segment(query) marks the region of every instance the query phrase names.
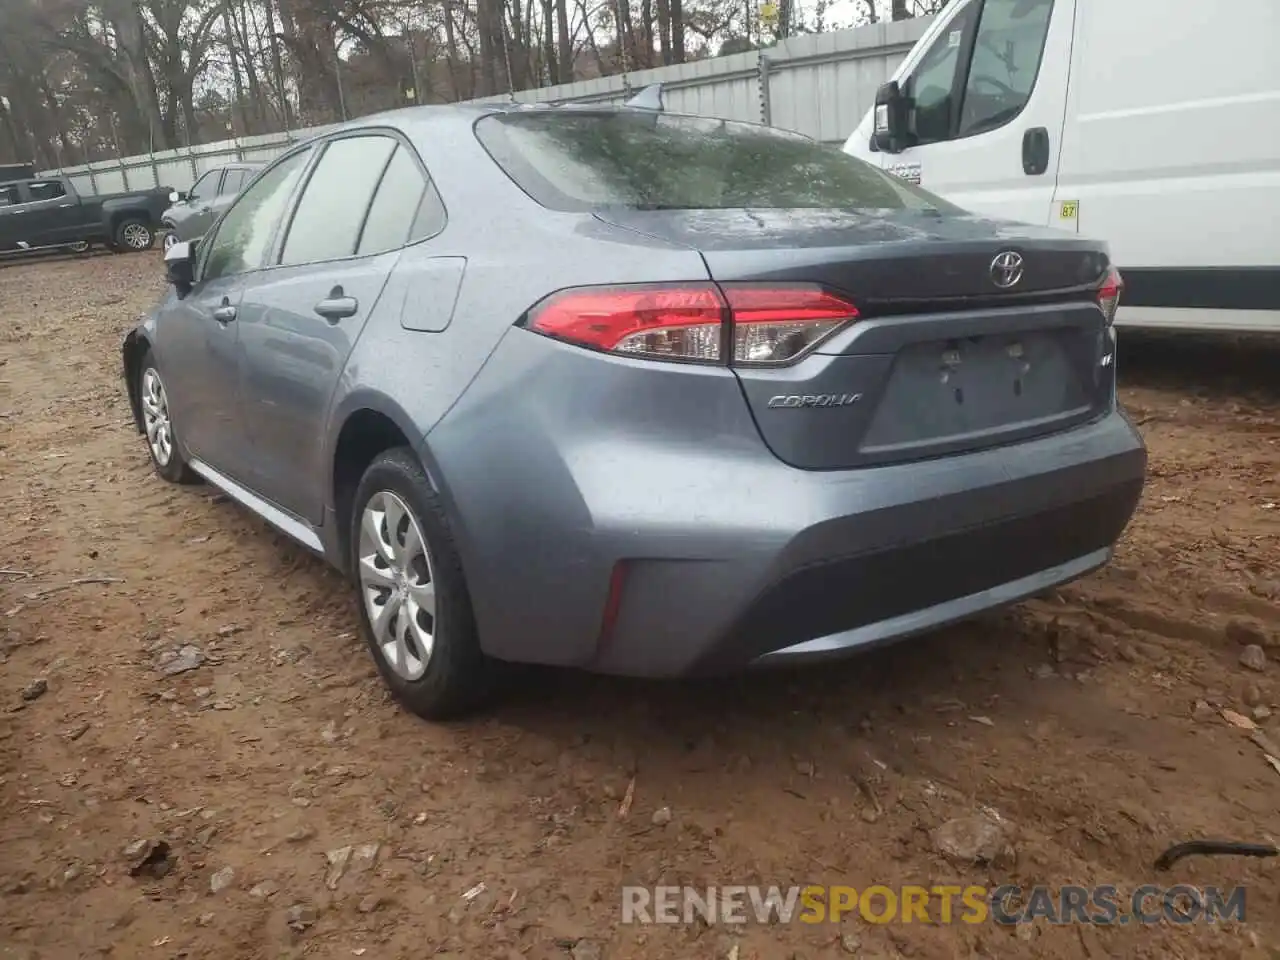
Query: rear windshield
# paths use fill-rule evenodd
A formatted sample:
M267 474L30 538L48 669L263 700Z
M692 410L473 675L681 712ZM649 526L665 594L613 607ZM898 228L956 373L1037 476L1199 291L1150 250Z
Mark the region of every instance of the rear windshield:
M584 112L568 111L493 114L480 120L474 129L483 146L512 180L543 206L560 210L587 210L604 207L651 209L805 208L959 211L944 201L837 149L783 130L748 123L635 111Z

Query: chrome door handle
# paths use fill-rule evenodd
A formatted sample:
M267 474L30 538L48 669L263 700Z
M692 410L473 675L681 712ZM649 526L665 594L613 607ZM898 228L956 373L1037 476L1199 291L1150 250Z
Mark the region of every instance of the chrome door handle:
M235 306L228 304L224 304L212 310L212 314L215 320L224 325L236 319L237 314L237 310Z

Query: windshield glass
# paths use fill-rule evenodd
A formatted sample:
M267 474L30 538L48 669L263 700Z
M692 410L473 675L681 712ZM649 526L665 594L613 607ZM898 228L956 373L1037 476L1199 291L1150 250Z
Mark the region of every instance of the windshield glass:
M515 183L542 205L559 210L585 210L613 206L649 209L799 208L960 211L934 196L841 151L798 134L749 123L634 111L564 111L494 114L477 121L476 134L491 156Z

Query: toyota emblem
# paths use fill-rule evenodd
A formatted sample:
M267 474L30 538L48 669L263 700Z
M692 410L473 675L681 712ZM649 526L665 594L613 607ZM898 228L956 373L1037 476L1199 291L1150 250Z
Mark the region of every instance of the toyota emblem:
M1005 251L996 255L990 266L990 273L993 283L998 287L1004 289L1012 288L1021 281L1024 271L1024 264L1023 257L1015 251Z

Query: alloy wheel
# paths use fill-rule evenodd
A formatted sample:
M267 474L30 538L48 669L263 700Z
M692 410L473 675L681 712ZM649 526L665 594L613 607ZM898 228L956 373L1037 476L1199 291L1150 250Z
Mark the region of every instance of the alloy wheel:
M167 466L173 454L173 441L172 428L165 389L158 373L154 368L148 368L143 375L141 383L141 404L145 429L152 455L161 468Z
M379 651L392 671L404 680L414 681L424 676L433 651L436 628L436 593L430 556L420 523L403 499L388 491L380 491L368 499L361 518L358 558L358 571L365 608Z
M126 245L136 250L146 249L152 243L152 236L150 230L142 224L136 223L130 223L123 227L122 238Z

